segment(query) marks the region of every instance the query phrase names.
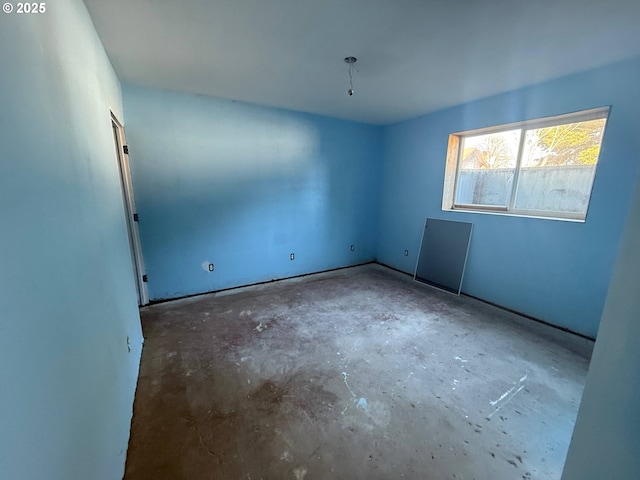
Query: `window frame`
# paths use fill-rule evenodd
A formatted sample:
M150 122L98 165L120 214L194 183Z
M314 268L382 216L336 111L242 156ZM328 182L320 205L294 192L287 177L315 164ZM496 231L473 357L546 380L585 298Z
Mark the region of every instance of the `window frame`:
M605 106L570 113L505 124L453 133L449 135L443 194L442 210L472 213L478 213L581 222L585 222L590 204L601 151L598 155L590 188L587 207L584 213L524 209L515 208L518 185L527 131L532 130L601 119L605 120L600 146L603 145L611 106ZM470 137L500 133L512 130L520 130L520 137L513 179L506 206L471 204L455 204L460 168L462 162L464 139Z

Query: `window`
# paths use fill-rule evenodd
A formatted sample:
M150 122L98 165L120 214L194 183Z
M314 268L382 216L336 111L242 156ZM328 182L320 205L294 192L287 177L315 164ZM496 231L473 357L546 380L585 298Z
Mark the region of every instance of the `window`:
M454 134L450 135L443 198L443 209L498 213L583 221L585 220L609 109L605 107L576 113Z

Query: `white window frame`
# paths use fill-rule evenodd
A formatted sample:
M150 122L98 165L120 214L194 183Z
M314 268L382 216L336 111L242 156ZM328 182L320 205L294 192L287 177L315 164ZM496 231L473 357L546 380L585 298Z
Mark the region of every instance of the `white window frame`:
M548 117L477 129L450 134L447 152L442 206L442 210L529 217L581 222L585 221L592 194L594 177L591 184L587 209L584 214L568 212L525 210L515 208L515 203L518 187L518 179L520 172L526 131L536 129L600 119L608 120L610 107L606 106L587 110ZM493 134L516 129L521 129L520 143L518 150L514 175L508 204L504 206L480 205L473 204L469 205L455 203L458 176L463 152L461 148L464 138L482 135ZM601 142L602 146L606 129L606 121ZM597 159L595 172L599 162L599 158Z

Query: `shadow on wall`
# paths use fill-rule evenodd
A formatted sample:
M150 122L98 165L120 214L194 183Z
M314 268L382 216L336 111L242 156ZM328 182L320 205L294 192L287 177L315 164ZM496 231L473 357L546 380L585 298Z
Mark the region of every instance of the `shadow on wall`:
M328 269L373 260L378 207L377 187L380 164L380 128L207 97L135 87L125 87L125 110L128 140L132 146L131 163L144 253L149 275L151 299L169 298ZM201 268L204 261L215 263L215 275ZM348 251L351 244L358 244L355 252ZM289 262L289 254L294 252L295 262Z

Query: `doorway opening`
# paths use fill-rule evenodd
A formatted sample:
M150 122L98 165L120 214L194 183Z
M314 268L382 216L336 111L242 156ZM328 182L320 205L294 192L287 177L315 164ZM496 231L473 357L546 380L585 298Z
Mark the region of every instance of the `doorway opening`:
M122 124L112 112L111 115L111 121L115 147L119 170L120 181L130 249L139 307L149 303L148 293L138 225L138 216L136 209L129 163L128 147L126 143L124 128Z

